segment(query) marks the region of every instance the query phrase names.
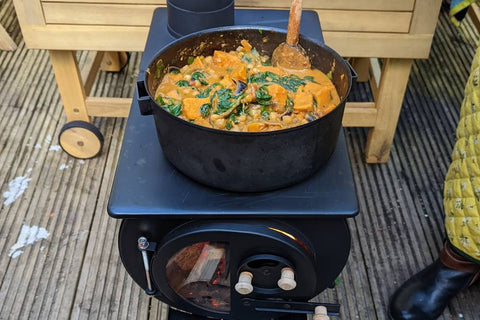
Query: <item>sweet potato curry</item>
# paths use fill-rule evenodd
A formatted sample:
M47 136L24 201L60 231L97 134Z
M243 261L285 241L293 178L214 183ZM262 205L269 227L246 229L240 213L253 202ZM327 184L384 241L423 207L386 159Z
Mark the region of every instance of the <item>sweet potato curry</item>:
M319 118L334 109L340 101L337 91L327 75L316 69L288 71L270 65L269 57L260 55L246 40L242 40L239 48L233 52L215 51L213 56L189 58L188 64L181 68L170 67L156 90L155 97L160 106L174 115L196 124L212 128L235 131L252 132L278 130L301 125Z

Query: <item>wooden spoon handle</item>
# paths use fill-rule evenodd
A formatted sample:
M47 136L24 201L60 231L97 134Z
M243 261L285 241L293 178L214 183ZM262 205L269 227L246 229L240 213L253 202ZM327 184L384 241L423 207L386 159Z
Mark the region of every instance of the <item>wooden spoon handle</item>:
M288 28L287 32L286 41L287 44L295 46L298 44L299 36L299 32L301 19L302 9L302 0L293 0L292 3L289 16Z

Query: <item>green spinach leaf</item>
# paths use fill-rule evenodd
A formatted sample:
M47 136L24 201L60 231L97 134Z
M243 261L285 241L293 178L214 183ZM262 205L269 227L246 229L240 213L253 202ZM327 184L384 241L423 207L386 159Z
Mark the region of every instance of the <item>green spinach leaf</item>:
M189 82L185 80L181 80L177 82L176 81L176 85L180 87L187 87L189 86Z
M265 71L251 75L247 80L247 82L252 83L263 83L272 82L278 84L288 90L294 92L296 92L300 86L306 85L306 82L314 82L313 77L309 76L303 78L297 77L299 76L293 75L283 76L283 77L269 71Z
M208 85L208 83L205 79L205 75L201 72L197 71L191 74L191 80L198 80L201 84L206 85Z
M200 108L200 111L203 118L204 116L204 118L208 116L208 114L209 116L211 111L212 105L209 103L205 103L207 104L203 104Z
M259 104L263 106L267 106L272 105L273 102L271 100L272 96L268 93L268 89L266 85L263 85L257 90L256 95L256 100Z
M176 116L179 116L182 112L182 102L180 101L176 101L175 99L163 97L159 95L156 99L156 100L160 106L172 114Z

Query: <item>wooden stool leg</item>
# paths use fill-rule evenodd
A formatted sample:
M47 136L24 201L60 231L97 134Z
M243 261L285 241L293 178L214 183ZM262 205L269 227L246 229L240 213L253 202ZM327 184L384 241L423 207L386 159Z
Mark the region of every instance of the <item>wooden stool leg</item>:
M377 100L375 104L377 109L377 116L375 126L369 130L366 146L366 163L385 163L388 159L402 105L403 100L413 60L411 59L385 59L379 86Z
M354 58L351 60L351 64L358 76L357 78L357 82L364 82L369 81L370 77L370 58Z
M17 47L15 43L11 38L4 28L0 24L0 50L12 51L16 49Z
M128 56L126 52L105 52L101 65L101 70L106 71L113 72L117 72L119 71L127 64L128 60Z
M50 50L49 52L58 87L68 122L79 120L87 122L90 122L90 117L88 116L87 109L85 102L86 97L80 72L74 51L66 51Z

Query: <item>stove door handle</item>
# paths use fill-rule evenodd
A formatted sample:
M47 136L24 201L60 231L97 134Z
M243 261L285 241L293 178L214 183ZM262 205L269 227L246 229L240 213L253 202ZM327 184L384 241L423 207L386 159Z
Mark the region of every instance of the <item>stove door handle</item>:
M138 102L141 114L144 115L153 115L152 101L148 92L145 82L145 72L144 74L143 72L139 74L136 86L138 97Z

